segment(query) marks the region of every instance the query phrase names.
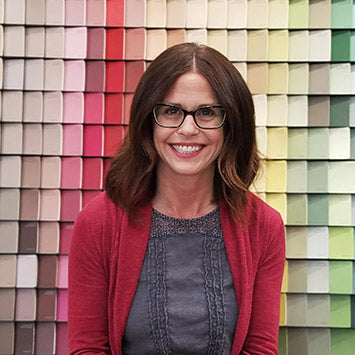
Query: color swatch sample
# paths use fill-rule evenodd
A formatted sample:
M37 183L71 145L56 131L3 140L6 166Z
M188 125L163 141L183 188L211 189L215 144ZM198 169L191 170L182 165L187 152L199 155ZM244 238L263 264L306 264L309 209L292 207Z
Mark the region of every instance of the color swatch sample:
M253 189L268 203L279 211L286 225L287 260L282 290L279 347L279 354L352 354L354 346L355 310L354 234L355 214L355 8L352 0L236 0L0 0L0 82L2 90L0 100L0 305L0 354L68 354L67 333L67 280L68 254L73 223L78 212L103 189L105 176L112 157L120 146L127 131L131 102L139 80L149 63L166 48L189 40L212 46L227 56L245 79L253 96L256 115L258 149L267 162Z

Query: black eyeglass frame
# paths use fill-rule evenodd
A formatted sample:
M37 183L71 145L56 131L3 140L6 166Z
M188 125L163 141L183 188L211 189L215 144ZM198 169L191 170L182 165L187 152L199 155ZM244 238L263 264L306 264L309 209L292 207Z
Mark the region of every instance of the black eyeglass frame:
M153 109L153 115L155 123L159 126L165 128L177 128L181 126L185 120L185 119L187 115L191 115L193 118L194 122L198 128L210 130L211 129L216 129L221 128L224 124L226 116L226 112L220 104L212 105L205 105L200 107L195 110L191 111L182 108L182 107L172 104L164 103L160 103L162 104L157 104ZM202 127L198 124L195 116L196 112L205 108L219 108L223 110L224 114L220 125L215 127ZM160 124L156 116L156 112L155 111L158 106L162 106L175 108L179 109L183 112L184 116L179 125L168 126Z

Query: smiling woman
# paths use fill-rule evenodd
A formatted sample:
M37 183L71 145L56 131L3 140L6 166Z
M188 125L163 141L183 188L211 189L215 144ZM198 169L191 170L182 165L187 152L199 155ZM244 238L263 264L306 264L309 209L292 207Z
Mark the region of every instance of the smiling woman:
M69 333L71 354L277 354L280 289L284 262L284 228L280 215L247 190L258 171L259 161L255 139L254 107L250 93L238 71L223 55L211 48L191 43L185 43L166 50L147 69L138 86L132 103L129 132L121 148L113 160L106 179L106 191L85 207L76 221L70 252L69 277Z
M153 207L166 214L178 217L197 217L211 211L216 206L213 196L213 180L216 160L221 151L223 143L223 131L221 127L221 119L212 115L213 118L217 120L216 129L202 129L196 125L196 112L192 116L190 112L186 116L182 110L182 114L177 127L163 127L158 125L154 126L154 143L156 151L159 156L159 161L156 168L157 180L157 190L153 200ZM162 100L170 105L174 104L179 109L172 112L179 112L180 106L190 110L195 110L202 107L217 105L217 100L206 78L197 72L190 71L181 75L176 81ZM175 180L180 180L193 189L189 193L205 194L203 199L197 197L193 198L193 204L198 202L200 206L195 205L195 212L190 208L175 204L179 201L173 194L181 192L168 186ZM161 121L162 114L158 113L156 120ZM206 107L202 113L207 111ZM165 185L168 191L164 190ZM165 110L164 118L167 114ZM185 204L185 200L180 202ZM196 185L200 188L195 189ZM167 121L166 117L163 122Z

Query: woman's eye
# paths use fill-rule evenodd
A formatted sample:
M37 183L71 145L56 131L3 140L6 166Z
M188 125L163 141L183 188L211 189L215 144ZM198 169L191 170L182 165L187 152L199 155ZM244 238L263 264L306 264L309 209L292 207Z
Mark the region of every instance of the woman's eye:
M164 112L165 115L175 115L179 113L179 109L177 108L172 107L170 108L166 108Z
M214 113L213 109L209 108L204 108L200 110L199 111L199 115L204 116L213 116L215 115L215 111Z

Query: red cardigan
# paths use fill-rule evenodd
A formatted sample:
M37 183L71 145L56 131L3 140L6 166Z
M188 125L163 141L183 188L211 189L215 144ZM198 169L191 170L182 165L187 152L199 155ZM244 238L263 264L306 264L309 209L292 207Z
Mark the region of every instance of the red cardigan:
M141 208L140 215L144 223L139 225L130 223L126 214L111 201L106 194L102 193L88 204L79 214L76 221L70 249L69 268L69 334L70 354L122 354L121 344L129 311L136 289L147 246L151 219L151 205ZM219 204L221 219L227 254L234 282L239 314L232 350L232 354L255 354L266 355L277 354L277 346L280 294L285 255L284 227L279 213L274 210L250 192L248 199L246 225L242 229L237 227L224 203Z

